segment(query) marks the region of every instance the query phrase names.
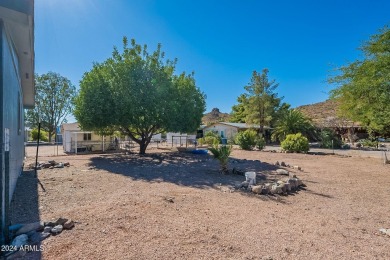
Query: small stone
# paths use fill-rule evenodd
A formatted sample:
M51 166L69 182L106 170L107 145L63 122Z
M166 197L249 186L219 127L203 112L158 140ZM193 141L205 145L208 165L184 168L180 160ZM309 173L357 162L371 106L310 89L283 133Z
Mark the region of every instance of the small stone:
M249 182L248 181L244 181L241 183L241 187L246 188L248 188L249 184Z
M285 167L286 167L286 164L283 160L280 164L280 166Z
M260 185L256 186L252 186L252 192L256 193L257 194L261 194L262 190L263 187Z
M290 192L291 190L291 185L288 183L283 184L285 185L286 191L286 192Z
M58 163L58 164L53 167L55 168L64 168L64 164L62 163Z
M62 217L59 218L55 221L56 225L62 225L68 221L68 219L66 218L60 218Z
M390 236L390 229L386 229L382 228L378 230L382 233L382 234Z
M40 166L43 168L50 168L52 165L49 163L45 163Z
M26 234L22 234L18 236L14 238L14 239L11 244L12 246L19 247L25 245L27 245L28 237Z
M277 185L273 185L270 191L271 194L279 194L283 193L283 191L281 187Z
M74 226L74 221L73 221L70 219L63 224L63 228L67 230L72 229Z
M297 178L297 176L295 174L291 173L289 175L290 178Z
M41 241L45 239L51 235L51 233L49 232L42 232L41 234L40 232L40 237Z
M64 162L63 165L67 167L71 166L70 165L70 163L68 162Z
M280 165L279 161L276 161L275 165L277 166L281 166Z
M265 186L263 186L261 192L261 194L266 195L269 193L269 188Z
M276 172L277 174L282 175L287 175L288 177L289 173L287 170L281 169L277 169Z
M62 232L63 228L63 227L62 225L58 225L56 226L51 229L51 233L54 235L60 234Z
M301 170L301 167L296 165L292 167L295 169L300 170Z
M44 231L44 233L51 232L52 227L48 226L44 227L43 233Z
M50 221L48 222L44 222L45 226L49 226L52 227L56 226L56 222L54 221Z

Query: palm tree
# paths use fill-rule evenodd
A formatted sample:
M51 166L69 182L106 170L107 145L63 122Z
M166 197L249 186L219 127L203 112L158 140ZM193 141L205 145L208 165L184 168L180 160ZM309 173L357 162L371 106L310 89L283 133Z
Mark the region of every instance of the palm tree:
M232 148L232 146L221 145L221 146L216 145L215 147L209 148L210 151L213 155L215 159L219 160L220 164L220 172L224 174L228 173L228 161Z
M316 138L316 133L315 128L310 120L303 114L298 110L294 109L290 109L280 117L276 124L276 126L272 134L272 140L276 140L283 141L288 134L294 134L301 133L305 136L309 138Z

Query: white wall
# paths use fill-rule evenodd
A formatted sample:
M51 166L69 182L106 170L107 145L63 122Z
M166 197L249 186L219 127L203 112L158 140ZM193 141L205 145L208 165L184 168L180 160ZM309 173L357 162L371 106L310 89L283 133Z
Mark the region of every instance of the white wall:
M213 131L217 132L220 137L222 133L223 131L224 138L229 138L227 139L234 138L238 131L239 130L235 127L222 124L213 124L215 125L205 127L204 130L204 134L205 134L209 131Z

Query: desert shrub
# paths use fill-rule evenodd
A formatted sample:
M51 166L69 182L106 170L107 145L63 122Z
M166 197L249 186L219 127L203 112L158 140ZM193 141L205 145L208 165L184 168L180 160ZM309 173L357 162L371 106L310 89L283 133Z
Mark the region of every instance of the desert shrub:
M40 141L42 141L47 142L48 140L48 133L45 131L41 129L40 132ZM37 141L38 139L38 129L32 129L31 132L31 137L33 141Z
M358 141L360 142L358 143L361 143L363 147L370 147L374 148L378 147L378 141L373 141L369 139L363 139Z
M199 139L199 144L203 145L204 144L211 146L214 146L220 144L221 140L221 138L218 134L211 131L208 131L204 136L204 137Z
M303 134L300 133L296 133L298 134L291 134L287 135L285 140L281 142L281 146L284 151L291 152L300 152L307 153L309 150L309 143L307 138L301 135Z
M246 150L251 150L255 147L257 138L258 138L258 135L256 131L251 129L249 129L242 132L240 132L236 135L235 142L241 149Z
M256 143L256 148L260 150L264 150L263 149L265 146L266 142L264 138L265 137L260 136L257 136L256 138L255 145Z
M319 134L319 138L321 143L320 147L325 148L332 148L332 140L333 142L333 148L341 148L342 144L342 142L340 138L330 129L323 129Z
M232 147L233 146L222 145L220 146L216 145L211 148L209 148L210 152L213 154L214 158L218 160L220 163L220 171L223 173L228 173L228 160L231 153Z

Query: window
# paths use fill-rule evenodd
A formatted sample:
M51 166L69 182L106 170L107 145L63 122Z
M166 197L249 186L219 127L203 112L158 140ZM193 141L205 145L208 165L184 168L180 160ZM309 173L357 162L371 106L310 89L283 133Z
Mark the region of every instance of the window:
M86 141L90 141L91 139L91 133L84 133L84 139L82 140Z

